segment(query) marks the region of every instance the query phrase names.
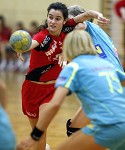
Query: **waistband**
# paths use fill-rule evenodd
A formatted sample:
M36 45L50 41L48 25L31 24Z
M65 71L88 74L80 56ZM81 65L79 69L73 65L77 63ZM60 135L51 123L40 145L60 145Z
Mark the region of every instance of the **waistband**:
M50 80L52 81L43 82L31 81L29 81L37 84L44 84L42 85L47 84L55 84L56 80Z

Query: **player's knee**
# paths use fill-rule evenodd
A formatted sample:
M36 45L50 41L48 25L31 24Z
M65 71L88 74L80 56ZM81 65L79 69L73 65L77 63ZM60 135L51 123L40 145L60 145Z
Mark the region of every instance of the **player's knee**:
M71 119L69 119L66 124L67 134L67 136L69 136L76 132L77 131L81 129L79 128L74 128L70 127L71 123Z

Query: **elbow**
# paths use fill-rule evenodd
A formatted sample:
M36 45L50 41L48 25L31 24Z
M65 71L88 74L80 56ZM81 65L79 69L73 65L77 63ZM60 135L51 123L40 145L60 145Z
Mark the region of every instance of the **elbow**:
M60 105L58 104L54 104L53 107L54 110L59 110L60 109Z
M58 111L60 108L60 104L58 103L50 103L51 109Z

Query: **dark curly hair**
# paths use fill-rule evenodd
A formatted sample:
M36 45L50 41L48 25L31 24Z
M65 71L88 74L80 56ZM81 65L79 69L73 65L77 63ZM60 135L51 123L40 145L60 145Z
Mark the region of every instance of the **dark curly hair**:
M52 9L61 11L65 20L66 19L68 18L68 9L66 5L60 2L54 2L56 3L51 3L47 9L47 15L48 15L50 10ZM44 24L39 26L38 29L39 31L48 27L47 22L47 21L46 19Z

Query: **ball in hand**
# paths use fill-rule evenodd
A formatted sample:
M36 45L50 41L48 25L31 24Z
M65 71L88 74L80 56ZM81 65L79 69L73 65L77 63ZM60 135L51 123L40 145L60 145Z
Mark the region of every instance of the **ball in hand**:
M10 45L14 51L23 53L24 52L28 51L32 43L32 39L30 35L27 31L22 30L18 30L14 32L11 36L9 41L10 43Z

